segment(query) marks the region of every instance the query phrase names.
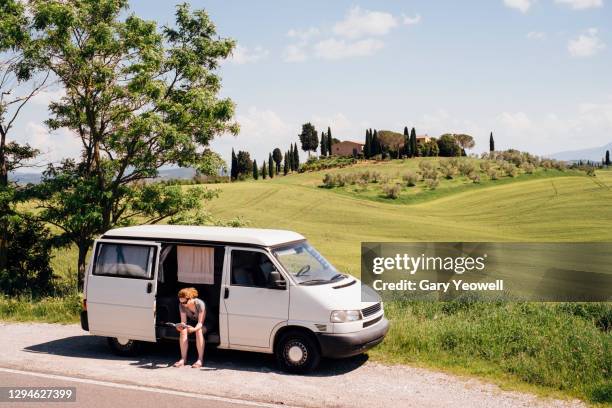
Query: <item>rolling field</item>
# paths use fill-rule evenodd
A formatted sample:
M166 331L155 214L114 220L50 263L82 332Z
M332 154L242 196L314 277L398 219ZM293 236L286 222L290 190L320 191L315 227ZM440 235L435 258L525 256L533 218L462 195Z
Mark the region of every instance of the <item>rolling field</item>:
M359 275L360 242L369 241L612 241L612 171L601 171L596 178L582 176L538 177L518 179L496 185L467 187L459 192L411 205L396 204L393 200L375 201L320 187L322 177L326 173L373 169L395 173L404 167L399 160L388 164L359 165L348 168L293 175L264 180L215 185L221 192L219 198L212 201L209 209L215 217L226 219L241 216L255 227L291 229L302 233L330 260L343 271Z

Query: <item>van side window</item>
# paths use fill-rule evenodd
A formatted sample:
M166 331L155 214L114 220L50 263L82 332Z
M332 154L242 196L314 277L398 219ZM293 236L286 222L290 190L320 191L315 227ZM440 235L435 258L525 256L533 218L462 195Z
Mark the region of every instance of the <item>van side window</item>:
M93 272L94 275L110 276L141 279L150 279L152 272L152 261L155 249L149 246L141 245L117 244L102 243L98 244L97 255L95 265Z
M270 272L278 270L277 269L266 254L261 252L244 250L232 250L231 254L231 284L236 286L259 287L268 287L270 280Z

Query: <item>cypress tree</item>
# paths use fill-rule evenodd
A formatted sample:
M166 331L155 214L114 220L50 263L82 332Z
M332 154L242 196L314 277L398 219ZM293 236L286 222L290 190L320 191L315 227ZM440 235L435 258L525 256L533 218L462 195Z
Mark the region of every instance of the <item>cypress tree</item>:
M231 180L235 180L237 177L237 157L233 148L232 147L231 167L230 172L230 176Z
M293 171L294 169L293 158L292 149L291 149L286 153L288 161L289 171Z
M327 136L326 138L327 142L327 151L329 156L333 155L332 154L332 145L333 143L331 131L330 127L328 127Z
M610 151L608 150L606 150L605 160L605 164L606 166L610 166L611 162L610 157Z
M404 136L404 153L407 157L411 157L411 144L409 132L407 126L406 127L405 125L403 134Z
M490 144L490 152L496 151L495 150L495 145L492 131L490 134L489 146Z
M270 178L273 178L274 176L274 164L271 152L269 155L268 166L268 174Z
M326 148L327 150L327 145L326 136L324 132L322 130L321 134L320 147L321 156L324 157L327 155Z
M289 170L288 164L288 155L287 151L284 155L283 171L284 175L287 175Z
M259 175L259 171L256 160L254 160L253 163L253 178L254 180L258 180Z
M294 161L295 171L299 171L299 167L300 163L299 158L299 151L296 143L294 146L293 157L294 155Z
M265 180L267 177L267 168L266 161L264 160L261 172L262 172L262 178Z
M364 147L364 158L368 159L369 158L370 142L370 138L369 131L367 128L366 130L365 142Z
M382 153L380 144L377 135L377 130L374 130L373 133L371 144L371 152L372 156L375 156L381 153Z
M410 138L411 154L412 157L417 157L418 155L418 149L417 145L416 132L414 126L411 130Z

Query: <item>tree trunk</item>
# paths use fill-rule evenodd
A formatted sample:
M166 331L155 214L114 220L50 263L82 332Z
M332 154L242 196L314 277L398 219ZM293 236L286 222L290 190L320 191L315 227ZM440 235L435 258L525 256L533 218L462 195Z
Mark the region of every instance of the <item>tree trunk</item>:
M86 260L89 247L88 245L79 245L78 250L78 281L77 283L78 291L83 291L84 283L84 279L86 271Z
M1 201L0 204L0 271L5 269L8 265L8 231L7 218L10 208L8 202ZM8 186L8 164L5 150L6 142L6 134L2 126L0 124L0 192L5 191Z

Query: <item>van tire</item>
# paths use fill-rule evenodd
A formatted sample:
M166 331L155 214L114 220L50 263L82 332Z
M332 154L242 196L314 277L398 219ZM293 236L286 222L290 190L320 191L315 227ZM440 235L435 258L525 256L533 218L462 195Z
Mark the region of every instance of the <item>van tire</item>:
M142 343L136 340L129 340L125 343L122 343L118 338L112 337L108 337L107 342L110 348L116 355L123 356L134 356L138 354L142 347Z
M317 368L321 358L321 354L316 340L306 333L299 331L292 331L284 333L278 341L275 348L275 353L277 361L281 369L288 372L301 374L310 372Z

